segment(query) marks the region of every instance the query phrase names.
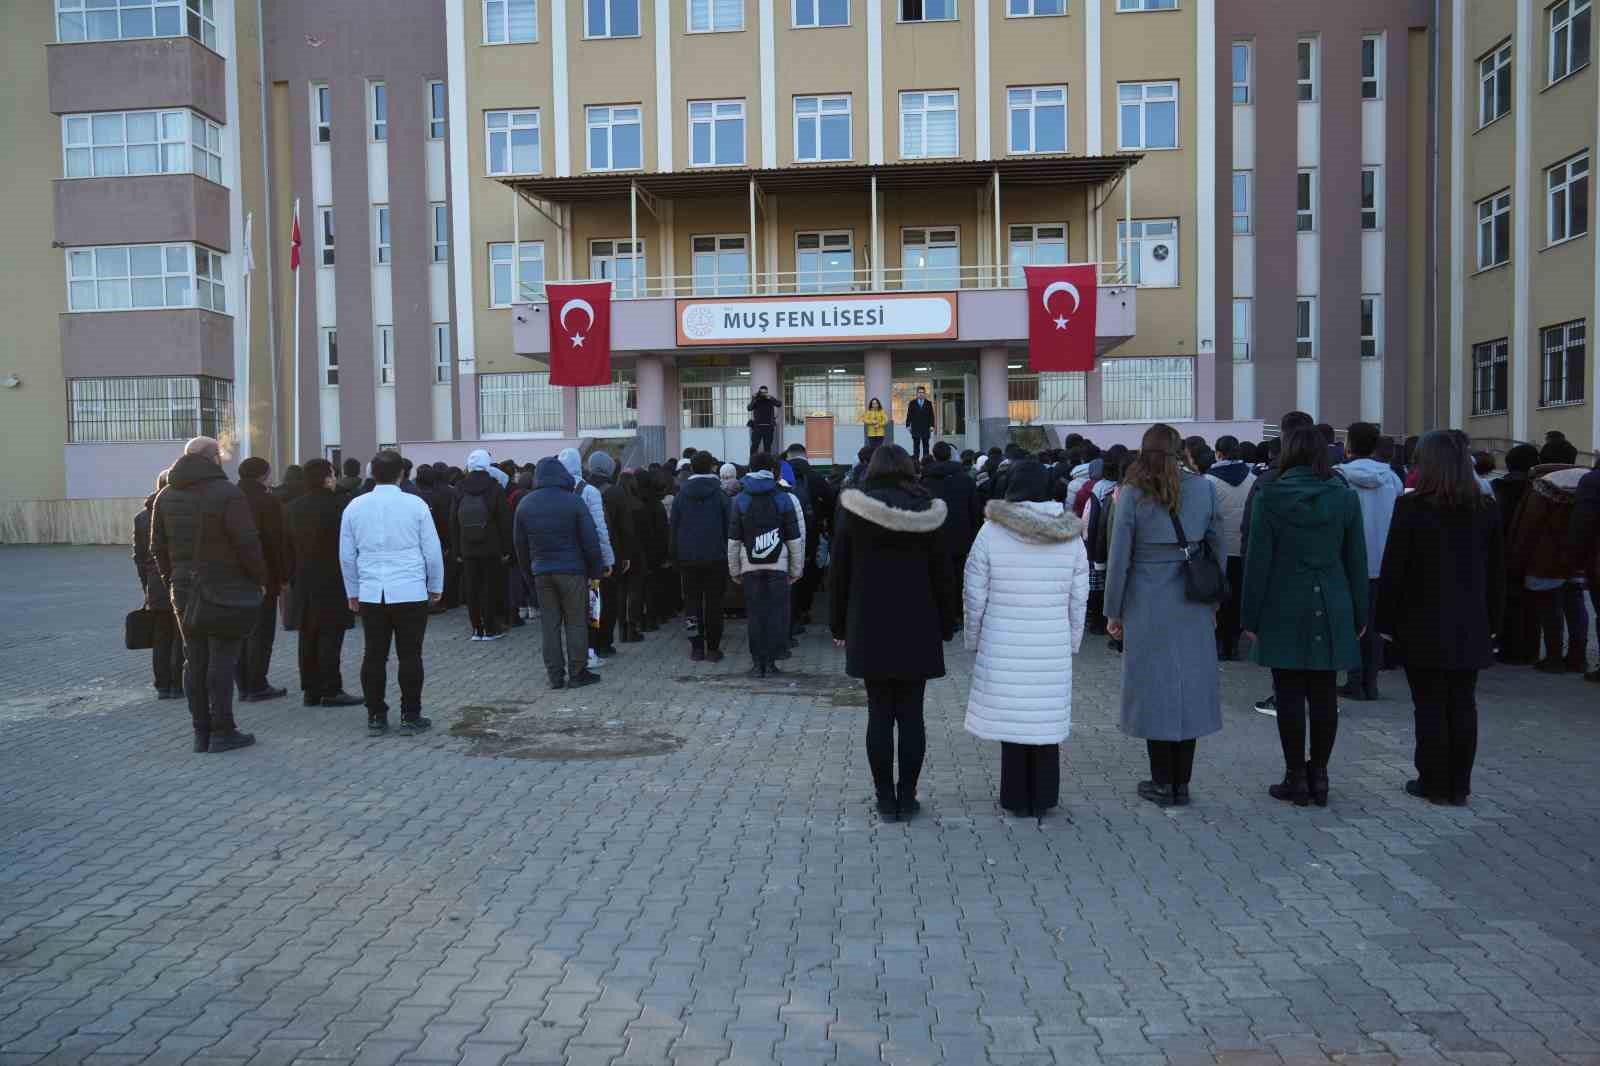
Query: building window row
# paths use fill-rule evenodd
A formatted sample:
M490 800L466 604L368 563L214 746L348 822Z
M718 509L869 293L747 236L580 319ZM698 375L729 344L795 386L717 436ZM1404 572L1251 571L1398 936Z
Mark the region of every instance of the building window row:
M200 245L186 244L109 246L67 249L68 311L76 312L168 309L197 307L223 313L227 310L223 254Z
M1541 329L1542 371L1539 407L1565 406L1581 403L1585 398L1586 320L1580 319Z
M218 39L213 0L106 0L56 0L57 41L61 43L189 36L213 50L218 50Z
M1507 41L1478 60L1480 88L1479 99L1479 127L1486 126L1511 111L1513 86L1512 75L1512 43Z
M68 384L68 440L72 443L123 443L180 441L203 435L218 438L231 431L233 423L233 382L209 377L102 377L71 379Z
M738 31L744 29L744 0L688 0L688 22L690 33L704 33Z
M1547 244L1553 245L1587 234L1589 179L1589 154L1586 150L1547 169Z
M62 117L63 173L68 178L128 176L191 172L220 184L223 180L221 127L191 110L180 109L66 115Z
M369 80L366 84L365 106L368 122L367 138L373 142L386 142L388 132L388 99L386 82ZM447 100L445 82L436 79L427 81L425 88L426 137L430 140L443 140L447 126ZM314 143L331 143L332 137L331 87L324 83L315 83L310 86L311 96L310 102L312 137Z
M1509 363L1507 337L1474 345L1472 355L1473 392L1472 397L1472 415L1477 416L1505 414L1507 410Z
M1548 31L1548 83L1553 84L1586 67L1590 63L1591 43L1591 0L1561 0L1547 9Z

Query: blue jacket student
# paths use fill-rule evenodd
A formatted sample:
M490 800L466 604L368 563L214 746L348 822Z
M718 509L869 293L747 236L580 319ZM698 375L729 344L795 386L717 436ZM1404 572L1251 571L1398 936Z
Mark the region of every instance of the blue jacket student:
M566 573L583 575L592 580L602 576L603 559L595 524L581 496L573 492L575 481L557 458L546 458L537 463L534 489L521 500L515 515L513 527L515 552L523 572L535 575Z
M685 481L675 497L670 516L670 534L671 556L678 564L725 564L729 525L732 503L722 488L721 481L716 473L693 475Z

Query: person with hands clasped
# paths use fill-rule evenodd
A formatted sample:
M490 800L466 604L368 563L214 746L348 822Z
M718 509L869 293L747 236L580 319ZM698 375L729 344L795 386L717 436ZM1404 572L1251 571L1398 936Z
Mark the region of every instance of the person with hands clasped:
M773 452L777 423L777 411L782 408L782 402L769 394L768 386L761 385L746 407L751 416L748 423L750 430L750 456Z

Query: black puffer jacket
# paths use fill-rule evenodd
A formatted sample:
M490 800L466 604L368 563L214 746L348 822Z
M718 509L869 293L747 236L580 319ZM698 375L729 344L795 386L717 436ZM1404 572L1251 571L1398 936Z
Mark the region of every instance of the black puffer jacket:
M161 575L169 584L174 612L181 616L193 583L197 551L203 551L207 574L219 581L246 580L264 588L270 581L260 540L246 497L216 462L200 455L184 455L171 467L168 486L154 500L151 525L151 552Z
M450 541L459 558L504 558L510 556L513 548L512 535L513 516L504 493L496 479L485 471L475 470L468 473L461 481L451 518ZM461 511L469 496L481 497L488 516L487 527L480 538L474 539L465 535L461 519Z
M144 591L146 609L154 611L171 611L171 606L166 584L156 566L150 548L151 513L156 497L155 493L146 497L143 508L134 518L132 536L132 555L141 585Z
M934 497L944 501L948 512L943 528L947 550L952 559L962 559L969 553L983 516L976 485L958 461L935 462L923 475L923 484Z

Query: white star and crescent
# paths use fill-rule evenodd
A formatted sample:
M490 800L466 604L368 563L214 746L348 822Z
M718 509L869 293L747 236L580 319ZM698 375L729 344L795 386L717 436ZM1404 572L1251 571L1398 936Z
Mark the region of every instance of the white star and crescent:
M1042 295L1042 304L1047 313L1051 313L1050 302L1052 297L1059 292L1066 292L1072 297L1073 306L1069 314L1075 314L1081 304L1081 297L1078 289L1070 282L1063 280L1054 281L1044 289ZM1063 331L1067 329L1070 319L1064 315L1057 314L1053 321L1057 331Z
M570 311L576 309L584 313L588 320L586 326L579 327L579 331L569 332L569 339L574 347L581 347L586 339L581 330L593 326L595 319L594 309L588 301L581 298L569 299L563 306L557 319L563 331L568 328L566 319Z

